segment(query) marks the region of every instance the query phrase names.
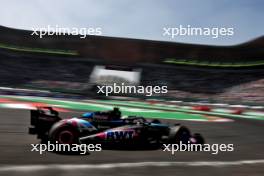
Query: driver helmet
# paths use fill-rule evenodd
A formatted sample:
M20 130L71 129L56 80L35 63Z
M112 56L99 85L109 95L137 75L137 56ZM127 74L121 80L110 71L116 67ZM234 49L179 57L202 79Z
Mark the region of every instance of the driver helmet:
M95 113L84 113L83 115L82 113L82 118L91 119L93 118L94 114Z

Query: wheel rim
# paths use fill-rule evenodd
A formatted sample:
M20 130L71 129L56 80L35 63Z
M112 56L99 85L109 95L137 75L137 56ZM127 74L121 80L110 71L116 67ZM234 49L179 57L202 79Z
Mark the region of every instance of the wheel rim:
M66 130L67 131L63 131L59 133L58 138L58 142L62 144L69 144L73 143L74 138L74 134L70 131Z

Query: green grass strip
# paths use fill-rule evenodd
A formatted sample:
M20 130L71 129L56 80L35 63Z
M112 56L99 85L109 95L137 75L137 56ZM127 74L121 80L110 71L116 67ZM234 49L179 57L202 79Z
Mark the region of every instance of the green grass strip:
M224 117L243 118L260 120L264 120L264 118L259 116L240 115L232 114L221 112L208 112L192 110L188 109L184 109L177 107L169 107L157 105L142 105L142 102L138 105L134 104L133 106L127 107L130 103L128 102L112 100L103 100L105 101L100 100L93 102L87 103L89 102L78 102L66 100L60 100L47 98L35 97L23 97L5 96L1 97L6 97L14 99L27 101L32 102L40 102L53 105L59 105L66 108L70 109L88 111L96 111L107 110L111 109L118 104L125 116L126 115L132 115L143 116L149 118L160 118L186 120L208 120L202 115L210 115ZM99 104L103 102L105 104Z
M157 110L152 110L141 108L142 109L137 109L129 107L122 105L124 106L119 106L123 114L123 115L128 116L130 115L143 116L147 118L171 119L178 120L190 120L203 121L207 121L208 119L199 114L190 114L179 112L172 112ZM76 102L72 101L57 100L46 98L26 97L22 97L4 96L6 97L18 100L21 100L31 102L39 102L48 104L53 105L58 105L65 108L69 109L87 111L97 111L108 110L113 109L114 105L105 105L93 103Z
M171 111L175 111L187 113L193 113L198 114L209 115L225 117L242 118L255 119L260 120L264 120L264 118L263 116L247 115L248 114L241 115L231 114L227 111L225 112L214 112L200 111L189 109L184 108L179 106L170 107L168 104L168 106L164 105L154 104L151 105L146 103L145 105L143 102L139 102L139 104L132 102L133 103L128 102L113 100L97 100L97 102L99 102L107 104L120 105L125 105L140 108L154 109L158 109L166 111L167 110Z
M3 44L0 43L0 48L5 49L7 49L17 51L27 52L42 53L54 54L67 55L74 55L74 56L78 55L78 52L73 50L65 50L53 49L37 48L23 47L11 45Z
M263 61L247 62L243 63L239 62L230 63L218 62L200 61L194 60L184 60L170 59L166 59L163 61L164 63L173 64L185 65L200 66L217 67L246 67L259 66L263 66L264 64L264 59Z

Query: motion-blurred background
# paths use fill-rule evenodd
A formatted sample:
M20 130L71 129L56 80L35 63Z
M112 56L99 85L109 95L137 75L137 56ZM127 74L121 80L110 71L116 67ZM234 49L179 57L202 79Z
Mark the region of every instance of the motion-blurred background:
M26 1L11 0L0 3L0 90L0 175L26 175L31 174L43 176L50 175L114 175L252 175L263 175L264 154L263 150L264 84L264 43L263 30L264 2L260 0L240 0L236 1L222 0L185 1L175 0L160 1L140 0L136 1L122 0L79 0L74 1L30 0ZM48 152L43 155L30 151L30 144L40 143L35 137L28 134L28 128L30 124L30 110L36 106L53 106L59 109L61 118L80 116L82 112L109 110L118 105L124 115L134 115L160 119L164 123L180 123L187 126L193 131L201 133L209 144L234 143L235 152L224 152L214 155L207 152L180 152L173 156L161 150L149 151L137 151L107 150L86 156L64 155ZM168 94L154 94L150 98L140 94L119 94L109 97L97 94L96 85L113 84L112 83L149 86L167 86ZM172 38L163 35L165 28L179 27L179 25L206 28L234 28L234 35L215 38L211 36L179 36ZM47 27L48 25L69 28L98 27L102 28L102 36L90 35L83 39L75 35L56 35L40 37L32 34L33 29Z

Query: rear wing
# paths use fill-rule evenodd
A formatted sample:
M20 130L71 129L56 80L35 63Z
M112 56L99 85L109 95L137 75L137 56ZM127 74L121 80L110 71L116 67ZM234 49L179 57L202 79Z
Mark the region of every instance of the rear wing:
M59 115L58 111L57 111L51 107L37 107L37 109L33 110L30 111L30 125L32 126L34 126L29 128L29 134L37 134L38 136L42 136L46 134L52 126L55 123L61 120L61 119L59 116Z
M36 125L38 120L41 118L42 118L42 116L46 117L50 117L59 118L59 114L58 111L55 110L51 107L37 107L37 109L35 110L31 110L30 115L31 113L31 125L35 126Z

